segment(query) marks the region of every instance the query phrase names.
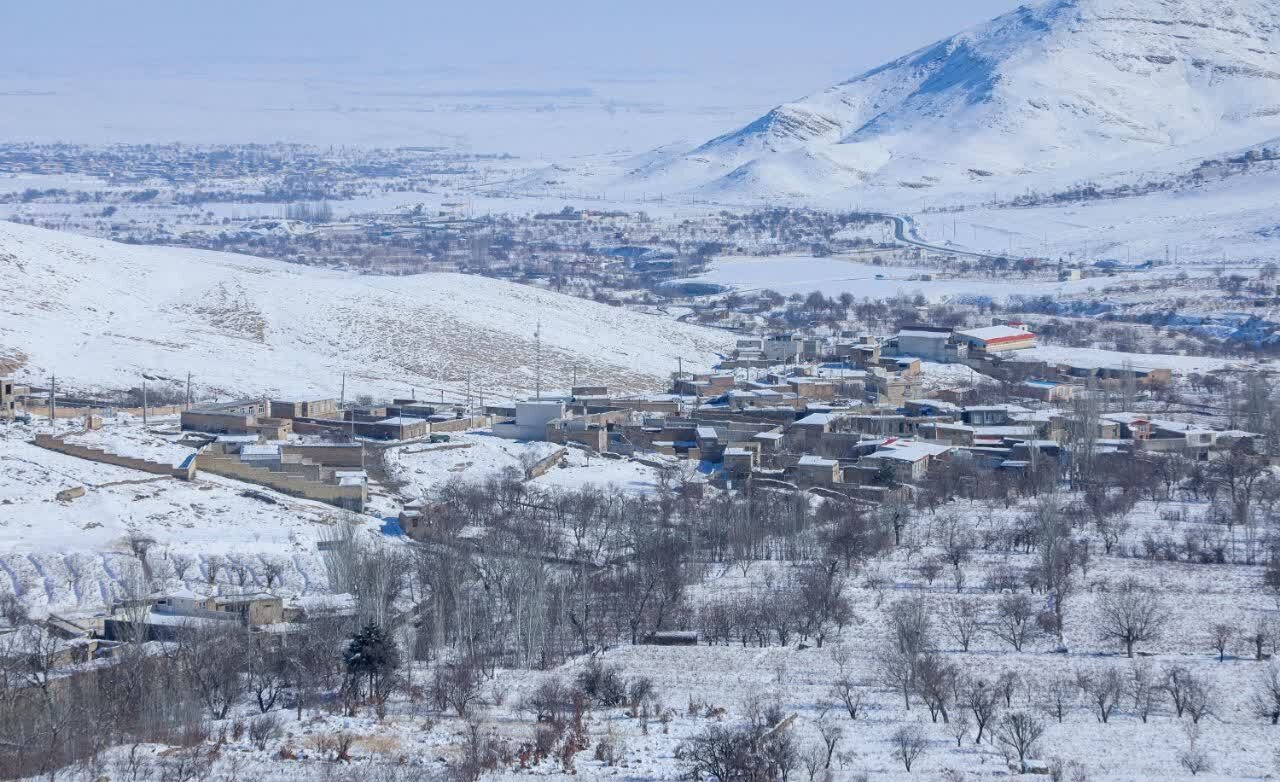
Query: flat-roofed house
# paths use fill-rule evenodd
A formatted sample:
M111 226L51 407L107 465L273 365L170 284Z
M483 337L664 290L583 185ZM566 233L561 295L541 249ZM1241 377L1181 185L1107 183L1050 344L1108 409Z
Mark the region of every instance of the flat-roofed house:
M1060 402L1069 401L1074 397L1075 387L1070 385L1044 380L1033 380L1022 383L1019 389L1023 395L1044 402Z
M270 401L270 413L272 417L289 419L300 418L320 418L324 419L340 417L337 399L320 399L316 400L287 401L275 400Z
M896 337L898 355L913 356L932 362L945 363L948 359L948 347L952 337L952 329L919 326L906 328L899 331Z
M794 469L794 474L797 480L806 483L824 486L831 486L842 482L842 471L838 461L814 455L805 455L800 458Z
M971 351L979 351L986 354L997 354L1037 347L1037 339L1035 334L1025 329L1011 326L992 326L956 332L955 336L958 340L968 344Z
M890 438L882 443L877 451L862 458L860 465L865 464L878 465L884 463L890 464L893 468L896 480L903 483L920 480L927 476L931 463L949 454L954 450L953 446L894 438Z
M0 377L0 419L12 419L17 415L16 388L14 381L11 377Z

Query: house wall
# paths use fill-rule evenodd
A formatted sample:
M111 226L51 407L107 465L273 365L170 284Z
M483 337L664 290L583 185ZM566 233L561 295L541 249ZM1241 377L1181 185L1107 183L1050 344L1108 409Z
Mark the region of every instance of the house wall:
M946 345L950 338L947 333L938 337L924 337L908 335L901 335L897 337L899 354L918 357L923 359L940 363L945 363L947 359Z
M14 391L14 381L10 378L0 378L0 418L11 419L16 415L16 403Z
M121 407L105 408L71 407L59 404L56 409L56 419L73 419L83 417L87 414L93 413L97 414L106 411L110 411L120 414L126 414L141 418L144 413L141 407L127 408ZM159 417L178 415L184 411L184 407L180 405L148 406L146 412L148 416ZM34 405L28 404L23 406L23 410L34 416L41 417L49 417L49 409L47 405Z
M430 422L430 432L437 433L465 432L472 429L485 428L492 425L493 419L489 416L471 416L447 421L436 421Z
M326 466L352 467L361 468L364 463L364 445L335 444L331 445L281 445L281 455L296 455Z
M184 411L181 415L181 427L185 429L220 434L247 434L256 431L256 416L247 414L217 413L190 411Z
M242 462L237 456L220 454L212 450L206 450L201 452L195 461L198 468L221 476L267 487L289 495L324 502L357 511L362 510L367 498L367 486L362 484L358 486L342 486L317 482L292 474L277 472Z
M608 431L603 428L598 428L583 430L567 430L548 427L548 442L563 443L573 442L581 444L598 451L607 450L608 440Z

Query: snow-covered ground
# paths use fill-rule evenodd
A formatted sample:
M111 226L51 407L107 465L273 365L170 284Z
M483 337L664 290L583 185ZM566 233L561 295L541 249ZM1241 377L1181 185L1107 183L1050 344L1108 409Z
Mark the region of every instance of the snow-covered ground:
M657 470L633 460L613 460L590 455L578 449L571 449L561 464L533 481L533 485L571 490L588 486L603 487L615 487L629 492L648 493L656 490L658 483Z
M451 443L444 445L413 444L386 450L385 460L390 478L405 483L403 494L414 497L425 496L454 478L476 483L512 471L518 474L562 448L551 443L509 440L483 432L451 435ZM565 457L560 464L529 482L532 486L570 490L592 485L599 487L612 486L629 491L648 492L656 488L657 470L632 460L615 460L589 455L576 448L567 448Z
M550 443L515 441L483 433L451 434L449 444L413 444L386 450L384 458L389 476L406 484L405 494L420 498L455 478L473 482L481 482L512 469L522 475L527 468L560 448Z
M771 289L784 295L799 294L803 296L816 290L830 297L847 292L859 298L877 299L920 294L932 301L944 301L960 297L993 299L1002 301L1012 297L1048 296L1086 293L1133 280L1147 279L1156 274L1177 273L1164 269L1148 273L1135 272L1103 278L1092 278L1063 282L1040 279L1022 279L1012 273L990 278L973 277L920 280L922 273L942 277L940 270L892 266L876 266L837 257L818 257L799 255L762 257L724 257L713 262L709 270L690 280L720 285L744 291Z
M575 375L619 389L658 389L681 356L688 366L709 365L732 343L727 334L523 286L475 276L434 274L389 278L326 271L238 255L180 249L126 245L5 223L0 225L0 290L5 294L0 322L0 355L27 359L23 372L37 379L56 373L64 387L132 387L145 376L181 389L192 372L198 387L216 395L258 393L337 396L345 372L347 393L404 396L412 389L459 399L469 384L474 396L511 398L534 387L538 352L534 333L541 324L542 389L567 388Z
M68 435L63 439L68 443L96 448L114 454L156 462L162 464L179 465L196 451L192 448L180 445L176 441L180 435L176 433L177 418L153 419L149 423L153 426L167 422L170 429L175 430L175 434L161 435L142 428L140 420L128 415L121 415L104 420L102 429L79 432Z
M1119 368L1130 366L1136 369L1169 369L1180 374L1193 372L1205 373L1229 367L1243 367L1256 366L1253 362L1246 362L1202 356L1187 356L1160 354L1132 353L1090 348L1080 348L1049 345L1041 345L1015 354L1014 359L1022 358L1038 361L1070 363L1077 366Z
M339 520L363 518L326 505L301 500L204 473L191 483L55 453L26 442L34 432L27 426L0 427L0 587L15 592L33 611L95 609L136 587L138 562L126 543L132 534L155 541L148 556L156 577L212 591L238 585L239 572L244 571L247 586L262 588L268 561L279 564L285 594L327 593L329 584L315 547ZM153 438L111 427L91 442L118 446L129 455L159 454ZM61 490L83 487L85 495L65 502L56 498ZM175 571L174 562L191 561L180 578ZM219 586L210 585L210 563L223 572L213 574Z
M974 207L957 213L914 215L922 237L932 242L954 241L958 247L977 251L1054 258L1141 260L1176 260L1184 264L1244 266L1280 260L1280 221L1273 208L1280 196L1280 175L1268 172L1242 175L1176 191L1128 198L1116 198L1058 206L995 209Z

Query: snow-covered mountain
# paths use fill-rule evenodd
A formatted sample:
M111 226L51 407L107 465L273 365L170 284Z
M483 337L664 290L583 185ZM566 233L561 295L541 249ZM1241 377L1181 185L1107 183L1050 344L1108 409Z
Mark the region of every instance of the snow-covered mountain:
M1026 6L803 99L780 106L742 128L713 139L687 153L660 158L631 170L625 180L655 190L713 193L755 198L828 195L858 188L916 194L1009 185L1033 175L1040 182L1171 166L1205 155L1255 143L1280 133L1280 4L1272 0L1053 0Z
M165 378L179 388L190 371L201 389L229 394L265 393L337 395L341 374L347 372L347 394L405 395L412 387L429 399L444 389L457 399L469 380L473 394L483 388L490 400L533 391L535 378L535 327L540 322L544 389L567 389L574 377L623 389L656 388L682 357L687 364L709 364L732 344L726 332L701 328L517 284L458 274L376 277L322 270L240 255L163 247L134 246L0 222L0 370L17 363L19 376L38 382L55 372L65 387L137 387L145 373L155 387Z

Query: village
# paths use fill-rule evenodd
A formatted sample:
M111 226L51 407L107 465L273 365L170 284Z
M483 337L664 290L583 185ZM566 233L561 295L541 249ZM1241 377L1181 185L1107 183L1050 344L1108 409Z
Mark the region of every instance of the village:
M681 491L746 492L765 487L869 507L914 503L964 483L975 496L1032 495L1099 459L1145 480L1157 480L1156 463L1172 459L1190 465L1242 459L1264 468L1276 455L1274 422L1266 410L1223 410L1196 404L1173 416L1157 412L1156 394L1184 381L1169 369L1026 360L1019 355L1036 346L1037 336L1021 322L1003 322L967 330L914 324L886 337L850 332L821 336L790 333L738 339L734 352L710 371L674 371L669 389L659 394L613 394L604 386L582 385L501 405L470 398L449 402L255 398L138 408L124 416L85 399L63 400L6 378L0 381L0 419L36 425L33 445L69 456L188 482L203 474L391 521L396 533L419 542L439 542L447 532L439 485L396 478L393 467L409 458L444 460L506 440L521 451L506 467L526 481L578 464L574 485L610 482L629 470L649 475L632 483L648 494L669 490L678 476ZM281 596L262 591L197 595L184 591L147 597L157 620L148 637L170 637L174 615L231 617L253 626L284 623L291 614ZM90 619L51 618L63 631L76 626L80 637L118 640L115 614L136 604L136 599ZM57 500L69 504L85 495L83 486L60 490ZM1258 431L1226 427L1226 421L1252 420ZM947 367L968 372L944 374L942 384L928 376Z
M1275 274L1192 276L1153 264L961 256L896 238L885 216L786 209L660 214L567 208L510 219L406 212L349 218L309 209L281 222L242 218L181 235L181 244L267 253L295 264L358 268L357 280L445 271L503 280L500 311L535 286L550 305L598 307L556 336L588 334L568 351L544 345L543 311L472 347L451 314L434 331L400 323L362 333L398 337L369 352L399 368L407 344L456 346L469 364L293 377L238 359L244 336L295 327L288 317L239 326L248 304L207 310L215 327L238 326L218 358L200 357L196 382L177 365L103 386L29 372L14 345L0 385L0 652L12 681L64 683L11 700L21 725L58 713L30 694L62 692L71 727L39 752L6 757L32 774L73 762L92 776L106 760L84 750L98 718L122 724L120 741L147 741L131 761L107 752L122 777L227 769L206 747L233 747L256 772L278 774L284 757L302 781L314 773L449 774L451 779L574 771L605 779L625 766L647 780L685 776L698 749L737 714L782 736L780 764L804 765L814 781L843 774L910 779L917 760L956 779L997 769L1080 776L1078 734L1116 754L1129 733L1095 734L1080 723L1100 697L1108 725L1127 676L1149 683L1131 716L1156 714L1154 674L1111 660L1117 637L1104 621L1118 595L1139 595L1168 631L1125 635L1183 687L1183 657L1217 649L1193 668L1192 681L1222 719L1155 760L1106 761L1116 773L1166 774L1207 763L1255 774L1264 764L1255 748L1237 758L1222 749L1235 740L1265 744L1266 680L1280 635L1269 601L1280 581L1274 521L1280 508L1280 423L1270 386ZM171 696L99 702L92 693L127 686L141 667L172 683ZM154 214L130 226L94 218L80 229L143 243L178 241L172 232L143 232ZM932 628L913 636L910 665L883 657L885 626L907 632L910 615ZM377 643L388 664L366 681L340 649ZM949 734L991 719L995 679L1002 681L1000 736L978 729L972 750ZM636 331L607 345L590 341L592 325L626 317ZM832 712L838 704L869 737L856 752ZM1018 724L1051 736L1013 751ZM911 703L931 703L929 725L914 724ZM23 208L78 196L33 193ZM328 393L248 392L284 384ZM671 327L691 330L689 343L664 342Z

